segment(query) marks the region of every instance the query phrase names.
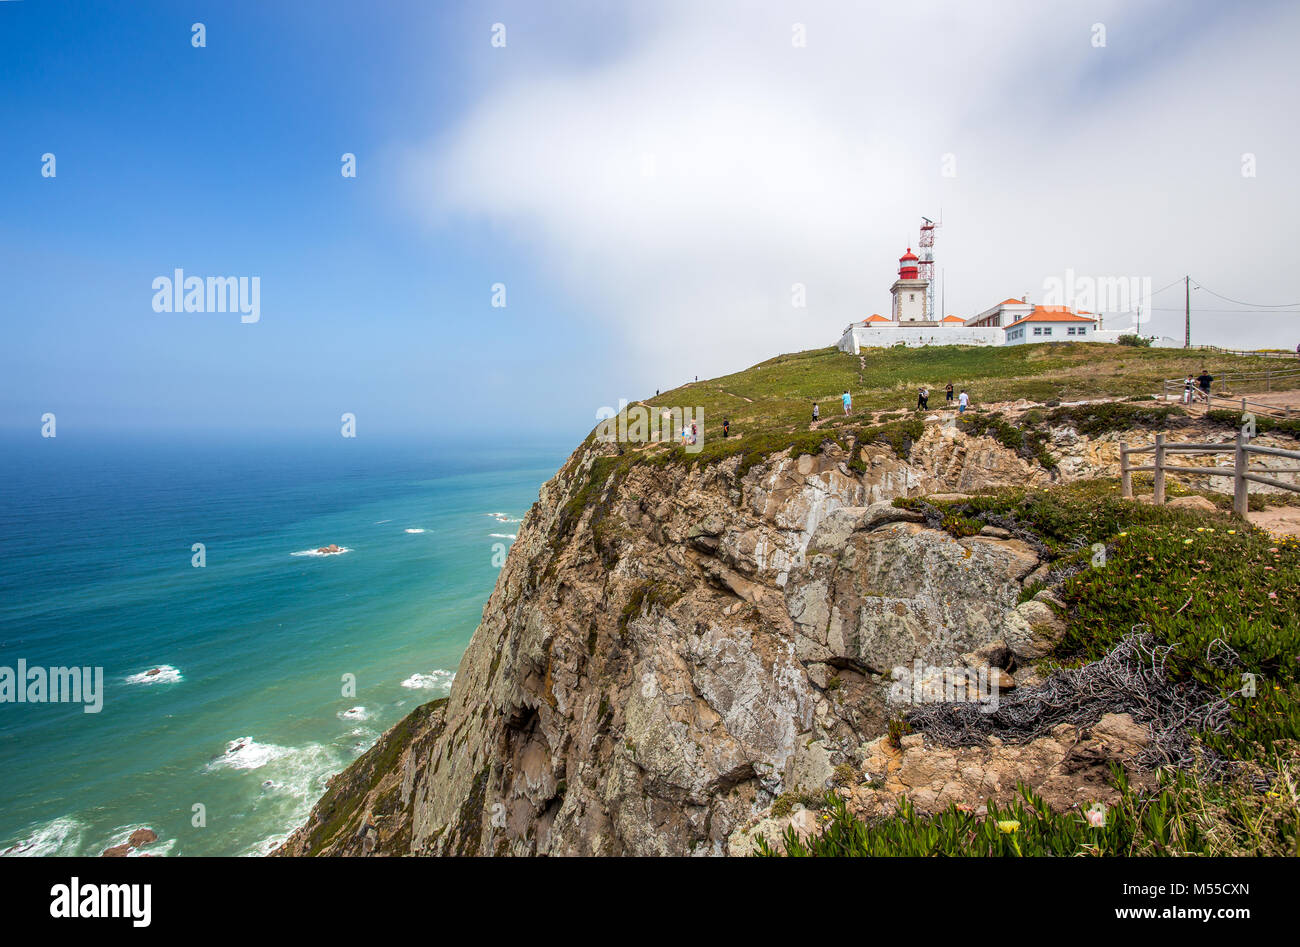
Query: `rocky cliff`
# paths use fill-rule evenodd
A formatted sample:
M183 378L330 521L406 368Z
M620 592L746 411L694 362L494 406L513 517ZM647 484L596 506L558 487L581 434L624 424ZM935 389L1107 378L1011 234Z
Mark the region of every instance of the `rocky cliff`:
M460 667L449 699L421 708L340 776L281 854L685 855L749 852L755 827L773 824L773 804L794 794L823 792L846 771L878 766L898 792L928 788L937 805L961 793L1009 790L1017 779L1045 785L1067 773L1082 744L1094 770L1137 752L1144 735L1130 718L1109 718L1092 732L1054 733L998 762L998 749L954 752L941 764L918 757L916 741L881 740L892 717L891 684L912 663L1008 667L1008 652L1028 665L1063 630L1050 591L1032 594L1049 572L1034 537L992 527L960 540L891 502L894 498L1038 484L1114 471L1114 438L1092 441L1066 429L1052 434L1060 468L1053 473L986 437L972 437L940 421L907 450L826 441L815 454L784 451L757 460L738 454L712 464L645 460L631 465L615 446L588 439L545 486L525 519Z

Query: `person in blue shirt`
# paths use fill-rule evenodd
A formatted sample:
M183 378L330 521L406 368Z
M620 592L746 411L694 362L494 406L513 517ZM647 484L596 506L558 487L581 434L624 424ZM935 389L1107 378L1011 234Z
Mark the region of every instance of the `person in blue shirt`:
M843 409L846 416L850 414L852 405L851 396L848 390L845 390L842 396Z

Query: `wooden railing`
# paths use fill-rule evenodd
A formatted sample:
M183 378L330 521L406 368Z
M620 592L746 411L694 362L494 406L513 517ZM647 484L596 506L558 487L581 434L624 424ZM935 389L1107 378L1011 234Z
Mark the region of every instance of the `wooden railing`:
M1166 472L1173 470L1185 474L1234 478L1233 514L1245 519L1248 508L1249 483L1258 483L1294 492L1300 492L1300 485L1280 481L1248 466L1252 454L1300 460L1300 452L1252 445L1244 432L1239 431L1235 443L1167 443L1164 434L1158 434L1152 446L1129 448L1125 442L1120 442L1121 492L1123 497L1132 498L1132 473L1151 472L1154 476L1153 503L1164 505ZM1233 453L1233 465L1229 467L1203 467L1167 464L1168 454L1218 454ZM1153 464L1146 466L1130 466L1129 455L1153 452ZM1276 473L1300 473L1299 467L1293 471L1272 471Z
M1212 345L1193 345L1190 349L1206 351L1211 351L1221 354L1240 356L1288 359L1296 359L1300 356L1297 352L1285 351L1239 350L1227 349Z
M1284 417L1291 417L1293 411L1300 414L1300 405L1266 404L1226 395L1212 393L1216 384L1221 387L1235 383L1257 388L1262 381L1265 391L1272 392L1275 382L1279 383L1282 390L1288 390L1300 385L1300 367L1254 372L1225 372L1215 376L1210 392L1205 392L1193 385L1193 400L1203 400L1206 404L1207 410L1213 407L1213 402L1217 398L1224 408L1240 404L1243 411L1253 409L1258 413L1273 414ZM1163 383L1163 401L1182 400L1185 385L1185 379L1165 379Z

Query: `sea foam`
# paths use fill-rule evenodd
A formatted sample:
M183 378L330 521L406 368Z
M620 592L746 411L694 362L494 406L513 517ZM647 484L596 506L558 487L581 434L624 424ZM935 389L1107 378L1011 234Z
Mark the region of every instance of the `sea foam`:
M125 678L125 683L136 684L178 683L184 679L180 671L175 667L165 664L158 666L155 670L159 673L153 674L143 672L131 675Z
M449 689L455 677L455 673L441 669L437 669L427 674L417 673L413 674L401 682L401 686L411 689Z
M213 759L207 766L207 770L227 769L246 770L260 768L289 754L292 750L273 744L262 744L249 737L241 737L229 742L224 753Z
M28 837L0 850L0 856L15 857L71 856L78 855L85 826L77 820L69 817L59 817L37 828Z

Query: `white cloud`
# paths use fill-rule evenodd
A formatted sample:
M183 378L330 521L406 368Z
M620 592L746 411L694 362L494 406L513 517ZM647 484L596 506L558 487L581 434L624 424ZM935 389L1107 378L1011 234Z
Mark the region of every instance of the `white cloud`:
M411 156L410 178L421 209L436 221L492 220L592 319L615 324L656 378L731 371L780 352L831 344L847 322L887 308L897 257L914 240L921 215L945 216L936 255L945 274L947 311L966 316L1011 294L1042 298L1044 278L1061 275L1150 276L1156 289L1187 271L1221 293L1260 302L1288 302L1298 294L1289 267L1297 237L1296 133L1290 115L1297 71L1288 45L1300 19L1293 8L1260 9L1249 23L1228 14L1206 23L1183 3L1133 12L1131 4L925 4L868 11L858 3L760 4L738 0L733 4L667 4L657 25L644 25L624 54L575 67L559 60L495 89L455 127ZM1196 317L1198 341L1289 344L1296 316L1273 315L1243 323L1241 317ZM1259 178L1240 177L1241 153L1258 154ZM1157 328L1180 333L1182 315L1157 313ZM791 308L791 284L807 285L808 309ZM1106 24L1107 48L1091 46L1092 24ZM791 46L791 26L807 27L807 48ZM955 155L956 178L941 176L943 154ZM1180 293L1157 296L1156 306L1178 305ZM1227 306L1205 296L1201 306Z

